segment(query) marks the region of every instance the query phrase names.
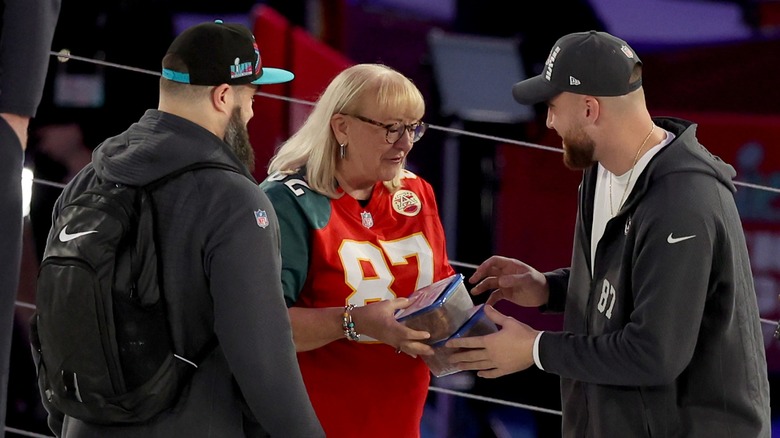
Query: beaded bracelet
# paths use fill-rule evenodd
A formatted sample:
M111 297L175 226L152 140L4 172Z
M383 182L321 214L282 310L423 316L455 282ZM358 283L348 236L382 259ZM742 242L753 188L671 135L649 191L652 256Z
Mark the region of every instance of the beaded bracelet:
M359 341L360 335L355 329L355 325L352 319L351 311L354 309L355 305L353 304L348 304L344 309L342 327L346 338L352 341Z

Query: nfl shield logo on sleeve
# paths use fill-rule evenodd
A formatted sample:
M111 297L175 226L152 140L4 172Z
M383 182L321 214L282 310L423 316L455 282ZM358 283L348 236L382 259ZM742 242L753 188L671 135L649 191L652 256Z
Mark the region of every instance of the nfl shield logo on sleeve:
M257 225L261 228L266 228L269 224L267 213L265 210L256 210L258 211L254 211L254 213L256 220Z

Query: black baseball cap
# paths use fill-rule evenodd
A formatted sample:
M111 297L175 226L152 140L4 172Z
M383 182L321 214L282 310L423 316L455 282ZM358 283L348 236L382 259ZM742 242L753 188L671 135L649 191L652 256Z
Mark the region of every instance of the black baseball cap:
M569 34L560 38L553 47L545 63L543 72L539 75L516 83L512 89L513 97L517 102L528 105L548 101L562 92L596 96L619 96L627 94L639 88L642 82L641 78L630 84L630 79L634 66L642 63L637 55L625 41L606 32L590 31Z
M170 54L176 55L187 67L187 72L179 72L166 67L164 57L162 76L171 81L195 85L216 85L227 84L232 85L253 84L258 85L283 83L294 79L293 73L283 69L263 67L259 49L252 33L247 27L239 24L227 24L218 19L213 22L201 23L187 29L177 36L168 49L166 56Z

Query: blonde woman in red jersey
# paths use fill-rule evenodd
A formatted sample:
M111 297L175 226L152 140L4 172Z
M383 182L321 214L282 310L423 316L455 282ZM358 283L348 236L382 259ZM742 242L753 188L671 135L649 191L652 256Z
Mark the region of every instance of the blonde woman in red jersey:
M409 329L395 321L394 312L411 304L406 298L415 290L455 273L447 259L445 239L433 190L425 180L405 169L406 158L427 127L421 120L426 106L419 90L407 77L382 64L359 64L345 69L331 82L298 132L282 145L269 164L269 176L261 185L274 205L280 223L282 238L283 284L304 381L317 414L329 437L418 437L431 373L420 357L433 351L424 342L430 334Z

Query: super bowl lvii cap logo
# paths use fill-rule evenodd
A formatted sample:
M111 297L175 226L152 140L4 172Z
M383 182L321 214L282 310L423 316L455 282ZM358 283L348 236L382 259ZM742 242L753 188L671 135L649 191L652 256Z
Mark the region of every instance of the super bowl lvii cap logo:
M253 75L252 62L245 62L241 63L238 57L234 59L234 64L230 66L231 74L231 79L234 79L242 77Z

